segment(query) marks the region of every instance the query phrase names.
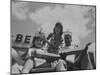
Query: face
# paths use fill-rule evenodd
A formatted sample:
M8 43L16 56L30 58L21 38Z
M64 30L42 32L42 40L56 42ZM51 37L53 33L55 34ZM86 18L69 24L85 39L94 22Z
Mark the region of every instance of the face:
M66 46L70 46L71 44L72 39L71 35L65 35L65 42Z
M43 45L43 41L40 39L36 39L35 42L35 46L39 48L41 48Z
M58 34L61 32L61 27L59 26L58 25L55 29L55 33Z

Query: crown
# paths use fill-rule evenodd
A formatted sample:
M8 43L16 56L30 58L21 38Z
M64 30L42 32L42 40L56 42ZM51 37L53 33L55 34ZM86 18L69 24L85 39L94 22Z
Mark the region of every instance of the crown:
M65 31L64 34L65 35L69 34L72 35L72 32L70 31Z

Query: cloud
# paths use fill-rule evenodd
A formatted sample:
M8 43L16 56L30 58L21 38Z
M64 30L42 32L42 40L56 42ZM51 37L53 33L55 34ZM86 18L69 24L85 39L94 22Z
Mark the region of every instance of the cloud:
M26 2L14 2L13 0L12 5L12 15L16 16L18 19L22 20L27 18L28 8L27 7L28 3Z
M31 13L30 15L30 19L33 19L31 20L39 24L40 24L42 29L46 34L47 35L51 32L52 32L56 22L61 22L63 26L64 30L65 31L70 30L72 32L73 38L73 43L78 43L80 42L79 38L84 38L92 31L88 29L87 26L88 24L92 24L89 22L92 22L90 17L91 15L89 11L93 9L93 7L83 6L71 5L67 5L63 7L62 7L58 5L53 8L46 6L39 9L34 12L36 13ZM92 25L94 23L93 21Z

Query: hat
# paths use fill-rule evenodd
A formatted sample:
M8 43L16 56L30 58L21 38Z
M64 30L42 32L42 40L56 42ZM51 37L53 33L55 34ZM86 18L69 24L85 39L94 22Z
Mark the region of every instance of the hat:
M43 38L44 37L44 33L39 31L37 31L36 33L35 31L35 36L38 37Z

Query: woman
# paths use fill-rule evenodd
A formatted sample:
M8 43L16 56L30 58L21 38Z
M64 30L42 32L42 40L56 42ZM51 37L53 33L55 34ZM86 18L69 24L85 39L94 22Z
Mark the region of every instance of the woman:
M30 48L29 49L27 58L28 56L28 58L23 68L22 73L29 73L33 67L34 68L35 68L46 62L46 60L41 58L36 58L35 56L35 52L38 51L45 52L42 50L43 44L43 40L39 37L41 36L36 36L33 38L32 47Z
M53 53L58 54L59 46L61 45L62 41L63 27L60 22L57 22L53 30L53 33L50 33L48 37L47 36L47 40L49 40L50 44L47 51L51 53Z
M63 40L62 37L63 31L63 27L61 23L59 22L58 21L55 25L54 30L53 28L53 33L50 33L48 37L47 38L47 39L49 42L47 51L50 53L57 54L59 54L59 50ZM55 60L55 61L51 63L55 64L56 70L57 71L64 71L67 69L65 67L67 66L64 60L60 59L59 60Z

